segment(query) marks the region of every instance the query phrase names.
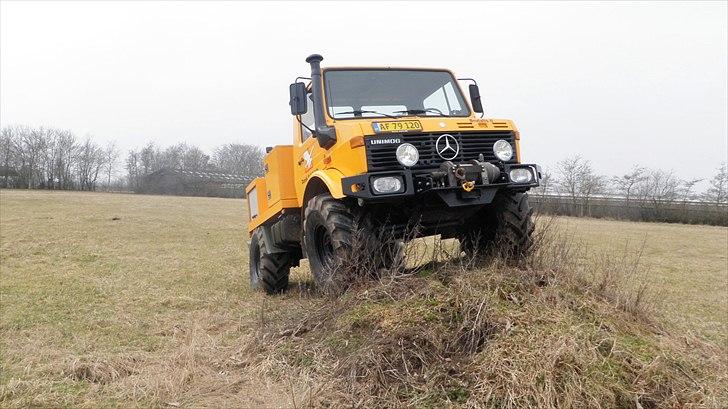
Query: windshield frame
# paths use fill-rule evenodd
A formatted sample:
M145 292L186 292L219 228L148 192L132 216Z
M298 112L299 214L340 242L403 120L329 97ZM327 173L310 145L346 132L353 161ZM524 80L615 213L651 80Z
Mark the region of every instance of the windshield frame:
M383 119L394 120L413 117L420 118L467 118L473 115L471 103L466 96L453 72L447 69L425 68L401 68L379 67L338 67L336 68L324 68L322 78L322 84L324 88L324 112L326 117L334 121ZM462 115L421 115L407 114L397 115L394 119L385 115L379 115L363 117L353 117L341 118L333 117L330 112L329 99L329 89L326 85L326 74L333 71L413 71L436 72L446 73L452 80L453 87L454 91L458 92L462 98L466 113Z

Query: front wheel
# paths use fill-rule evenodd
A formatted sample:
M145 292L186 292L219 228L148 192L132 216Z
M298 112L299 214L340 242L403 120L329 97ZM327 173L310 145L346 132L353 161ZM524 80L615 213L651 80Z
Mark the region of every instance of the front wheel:
M530 252L533 242L532 235L535 228L532 218L533 208L530 206L527 193L500 191L496 196L491 204L476 214L474 218L467 223L467 227L462 230L460 238L461 249L470 255L479 254L490 254L497 253L513 259L522 259Z
M323 287L330 281L335 270L340 268L342 263L354 246L354 239L357 232L357 219L355 210L342 201L335 199L329 194L320 194L311 199L307 204L304 215L304 245L314 279L317 285Z
M304 245L315 282L321 289L330 289L345 288L349 282L359 276L378 274L381 270L395 267L402 264L402 244L395 240L385 240L364 210L345 200L337 200L327 193L313 197L307 204L304 214Z

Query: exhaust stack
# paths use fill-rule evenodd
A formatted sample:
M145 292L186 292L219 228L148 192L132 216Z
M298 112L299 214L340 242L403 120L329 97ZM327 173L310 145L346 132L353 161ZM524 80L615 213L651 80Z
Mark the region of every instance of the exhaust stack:
M312 54L304 60L311 65L311 79L313 95L313 105L315 121L315 134L320 146L329 149L336 141L336 133L334 128L326 124L324 110L323 90L322 77L320 63L324 58L318 54Z

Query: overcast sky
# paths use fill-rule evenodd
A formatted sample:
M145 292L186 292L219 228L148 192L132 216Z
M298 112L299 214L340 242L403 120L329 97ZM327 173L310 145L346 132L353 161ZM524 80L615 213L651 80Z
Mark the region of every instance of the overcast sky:
M291 118L288 105L288 84L297 76L311 73L303 59L314 51L326 57L322 65L374 65L447 67L458 75L478 79L488 117L514 119L522 134L523 160L550 165L570 154L580 154L592 161L599 172L617 174L636 164L674 170L686 178L711 176L728 155L728 8L725 2L699 3L478 3L474 2L376 3L130 2L0 2L0 124L39 125L66 128L81 136L89 134L101 142L115 139L122 148L139 147L151 140L163 146L184 141L208 149L230 141L267 145L291 143Z

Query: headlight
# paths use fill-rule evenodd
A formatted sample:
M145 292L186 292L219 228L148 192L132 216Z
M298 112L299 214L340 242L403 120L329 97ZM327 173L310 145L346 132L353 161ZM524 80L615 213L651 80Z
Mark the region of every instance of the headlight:
M512 182L517 183L527 183L533 181L533 175L532 171L528 168L516 168L510 170L509 175Z
M403 143L397 147L396 152L396 157L399 163L406 167L412 167L418 162L419 158L419 153L416 147L409 143Z
M499 160L504 161L508 161L512 158L513 154L513 149L509 142L501 139L495 142L493 146L493 151L495 155Z
M386 194L397 193L403 191L403 185L401 177L391 176L387 176L383 177L373 178L372 185L375 193Z

